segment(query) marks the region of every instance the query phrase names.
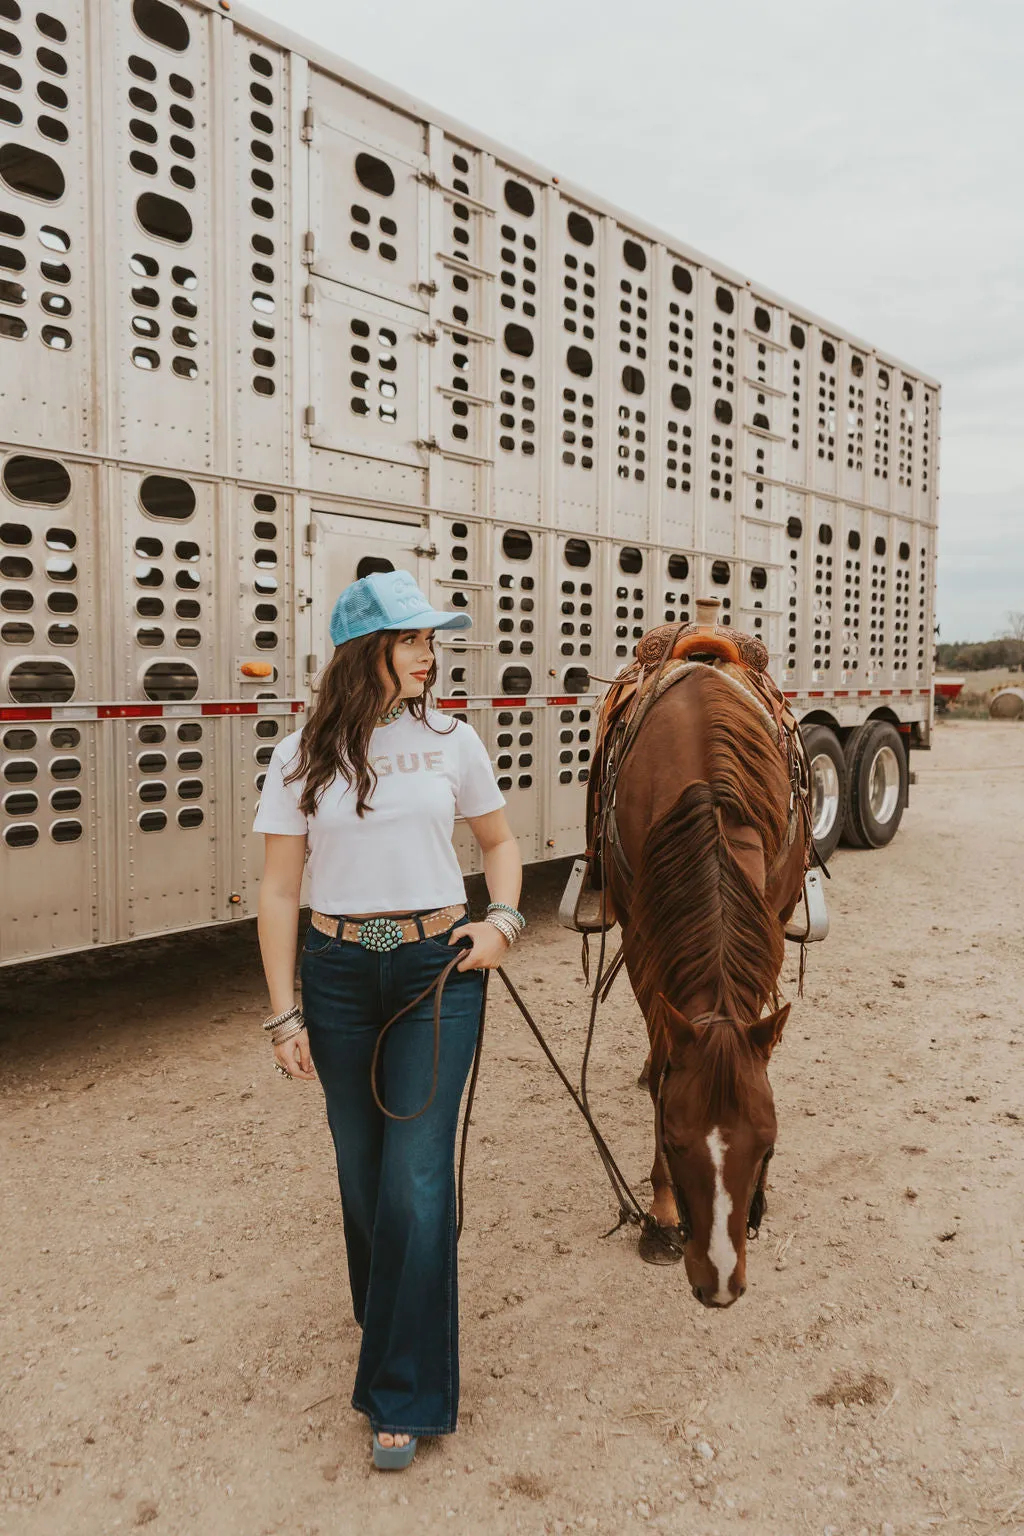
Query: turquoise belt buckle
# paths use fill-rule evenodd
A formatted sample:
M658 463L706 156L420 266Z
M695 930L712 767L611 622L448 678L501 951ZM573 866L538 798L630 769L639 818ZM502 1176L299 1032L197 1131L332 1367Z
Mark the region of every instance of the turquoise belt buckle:
M358 938L361 946L371 952L386 953L395 950L402 944L404 935L402 924L392 919L379 917L366 920L360 925Z

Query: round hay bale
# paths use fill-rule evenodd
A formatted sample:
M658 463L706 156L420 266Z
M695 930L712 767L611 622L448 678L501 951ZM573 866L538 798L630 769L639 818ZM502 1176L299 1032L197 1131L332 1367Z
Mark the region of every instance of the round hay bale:
M1010 687L1002 690L991 699L989 706L989 714L991 718L1004 719L1019 719L1024 718L1024 688Z

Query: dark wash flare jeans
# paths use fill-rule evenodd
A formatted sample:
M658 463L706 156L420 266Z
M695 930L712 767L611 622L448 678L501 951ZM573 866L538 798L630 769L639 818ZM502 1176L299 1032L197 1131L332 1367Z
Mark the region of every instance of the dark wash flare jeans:
M459 1393L455 1149L459 1106L477 1042L483 990L483 972L453 970L444 987L437 1095L427 1112L405 1123L388 1120L373 1103L370 1078L371 1057L381 1027L436 977L459 950L447 943L453 929L382 954L308 928L301 961L302 999L312 1058L323 1088L337 1160L352 1301L363 1336L351 1406L368 1416L373 1430L431 1436L452 1433L456 1429ZM388 1030L378 1064L378 1092L390 1112L407 1115L419 1110L430 1094L433 1054L433 993Z

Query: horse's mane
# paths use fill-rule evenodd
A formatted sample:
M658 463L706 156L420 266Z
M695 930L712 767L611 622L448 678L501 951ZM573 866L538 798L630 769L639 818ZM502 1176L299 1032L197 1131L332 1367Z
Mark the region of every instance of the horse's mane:
M766 868L774 863L786 835L788 806L777 796L779 757L754 703L711 670L699 670L682 686L696 691L705 717L705 780L690 784L670 811L648 831L631 895L630 922L636 924L642 963L636 982L638 994L654 1000L659 992L681 1001L710 988L713 1010L736 1021L756 1021L766 1003L774 1000L784 952L784 934L778 918L735 860L723 828L726 816L754 827L761 836ZM711 1026L702 1038L701 1061L715 1069L708 1074L709 1093L719 1104L737 1099L741 1060L750 1050L741 1027ZM644 752L642 733L631 751Z

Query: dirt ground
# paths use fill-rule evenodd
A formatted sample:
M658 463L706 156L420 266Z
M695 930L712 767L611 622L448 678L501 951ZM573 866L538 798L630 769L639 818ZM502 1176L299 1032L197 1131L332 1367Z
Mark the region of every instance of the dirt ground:
M781 1129L761 1239L750 1254L747 1297L724 1314L702 1311L679 1270L643 1266L629 1231L601 1239L615 1210L583 1125L496 980L471 1144L467 1228L461 1251L463 1400L459 1435L424 1444L411 1472L384 1477L369 1470L367 1428L347 1405L359 1339L349 1306L334 1169L320 1090L280 1082L258 1029L265 1003L252 925L3 975L0 998L3 1037L0 1530L35 1536L101 1536L135 1527L205 1536L391 1536L398 1532L621 1533L647 1528L696 1536L1024 1531L1024 1125L1023 914L1024 725L983 722L940 725L895 845L878 853L839 852L832 862L830 939L810 954L807 984L772 1066ZM563 868L531 872L525 904L532 923L508 970L564 1060L578 1064L586 1013L577 939L553 921ZM592 1082L601 1121L640 1194L651 1162L651 1106L634 1084L645 1052L641 1020L621 979L602 1019ZM787 996L795 993L795 951L785 969Z

